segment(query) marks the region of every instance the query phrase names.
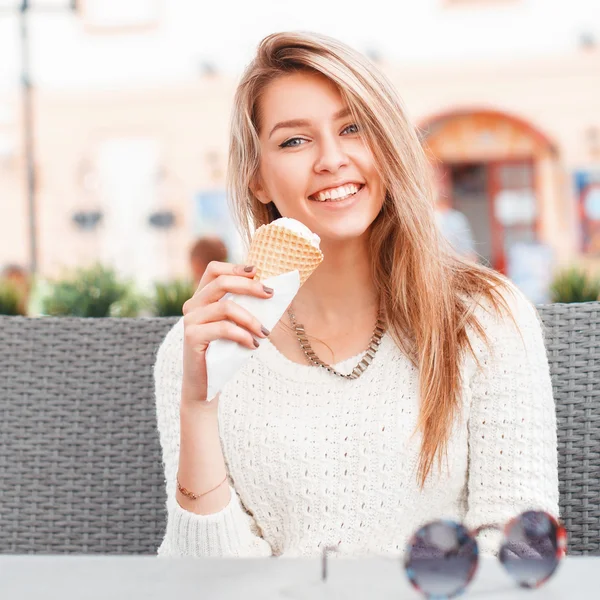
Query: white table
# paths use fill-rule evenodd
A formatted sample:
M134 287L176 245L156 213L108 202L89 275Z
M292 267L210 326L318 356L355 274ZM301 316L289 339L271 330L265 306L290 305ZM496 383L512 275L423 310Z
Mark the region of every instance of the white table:
M137 598L148 600L197 599L234 600L336 600L340 599L397 600L423 598L409 584L399 561L387 558L363 559L333 558L329 560L327 581L321 582L321 564L318 559L274 558L248 559L222 559L158 558L153 556L31 555L0 555L0 599L36 600L47 598L62 600L131 600ZM504 600L526 599L533 600L574 600L598 598L600 594L600 557L567 557L553 579L538 591L518 588L497 562L489 558L482 559L476 576L464 598Z

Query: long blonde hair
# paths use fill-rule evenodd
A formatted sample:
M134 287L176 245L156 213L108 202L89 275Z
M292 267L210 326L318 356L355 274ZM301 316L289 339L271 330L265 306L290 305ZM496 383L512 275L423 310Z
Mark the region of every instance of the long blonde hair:
M254 229L281 216L273 203L263 205L249 189L260 167L259 119L258 106L262 92L269 83L281 76L300 71L319 72L335 84L350 110L373 154L386 194L382 209L370 228L370 245L374 283L379 291L391 337L419 371L420 409L417 430L423 433L417 477L422 488L435 460L445 454L452 424L458 410L461 386L461 363L465 350L469 350L477 361L467 333L469 326L486 341L485 334L473 311L475 303L467 299L488 299L496 311L509 308L500 290L507 288L505 279L495 271L459 257L439 233L435 223L431 167L414 126L409 121L394 86L367 58L339 41L320 34L300 32L284 32L269 35L260 42L255 58L247 67L236 90L232 112L227 180L228 197L240 231L248 244Z

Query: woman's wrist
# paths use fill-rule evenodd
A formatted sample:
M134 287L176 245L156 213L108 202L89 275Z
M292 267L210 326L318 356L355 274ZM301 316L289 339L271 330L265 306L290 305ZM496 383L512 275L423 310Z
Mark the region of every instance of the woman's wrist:
M210 406L210 403L201 404L197 402L189 402L182 401L180 408L180 424L182 428L196 433L193 435L206 435L206 432L218 432L218 414L216 408Z
M176 479L178 489L182 494L192 500L196 500L213 492L226 483L227 479L226 473L220 480L217 484L206 490L201 492L193 491L189 490L182 485L179 479L179 473Z
M181 410L184 410L188 413L200 415L205 414L216 415L217 410L217 398L210 401L200 398L198 396L195 391L183 385L182 387L181 400Z

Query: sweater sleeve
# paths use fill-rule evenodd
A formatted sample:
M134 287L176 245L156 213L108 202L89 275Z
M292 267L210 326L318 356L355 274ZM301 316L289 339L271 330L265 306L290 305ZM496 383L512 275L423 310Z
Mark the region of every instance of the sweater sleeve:
M180 438L179 415L182 373L183 318L168 333L157 351L154 372L157 423L166 483L166 495L167 523L164 538L157 551L158 557L179 556L208 557L261 557L273 555L271 547L261 536L255 520L244 508L234 487L230 484L231 499L228 505L216 514L200 515L184 509L176 500L176 474L178 470Z
M480 320L489 338L491 354L485 345L478 345L478 358L483 369L476 371L471 382L471 407L469 419L469 451L468 506L465 523L469 528L487 524L504 525L514 516L528 509L542 510L559 517L559 496L556 417L549 367L543 336L543 325L535 308L513 283L508 283L513 293L505 295L522 335L518 331L510 318L504 315L498 317L486 312ZM497 555L502 537L499 532L489 530L481 533L478 542L481 554Z

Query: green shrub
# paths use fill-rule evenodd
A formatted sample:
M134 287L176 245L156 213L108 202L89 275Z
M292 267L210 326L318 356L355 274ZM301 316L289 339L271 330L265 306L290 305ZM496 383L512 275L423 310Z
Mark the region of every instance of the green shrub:
M123 296L111 304L109 315L111 317L128 317L149 316L153 316L153 304L151 299L135 289L133 282L126 284L126 290Z
M132 282L120 281L113 269L97 264L90 267L77 269L73 275L61 280L50 283L49 292L42 302L44 314L51 316L77 316L82 317L137 316L144 302L143 298L135 293Z
M572 267L559 273L554 279L550 287L551 294L553 302L562 303L571 303L595 301L600 297L600 279L594 276L587 274L583 269L576 267Z
M195 291L195 287L192 281L181 279L166 283L155 283L153 303L153 313L157 316L163 317L172 316L182 316L182 307L186 300L193 296Z
M22 307L22 300L21 293L18 288L13 282L5 280L0 280L0 314L15 316L25 316Z

